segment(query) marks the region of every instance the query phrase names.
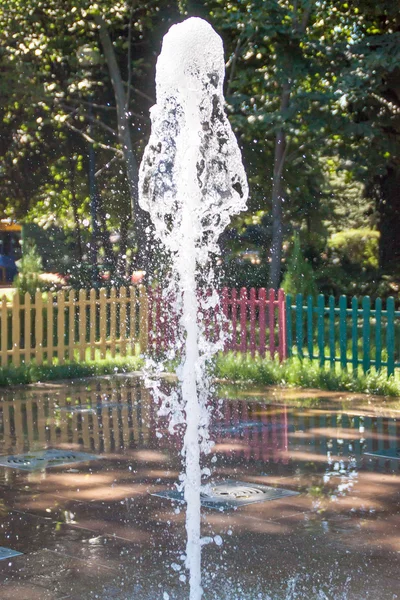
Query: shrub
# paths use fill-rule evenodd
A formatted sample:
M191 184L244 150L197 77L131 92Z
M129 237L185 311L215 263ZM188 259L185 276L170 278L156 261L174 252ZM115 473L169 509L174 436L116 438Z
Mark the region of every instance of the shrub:
M335 233L328 239L328 247L338 255L339 259L347 261L350 263L359 265L363 268L373 268L378 268L379 233L380 232L365 228L366 229L350 229Z
M311 296L316 297L318 292L315 280L314 272L310 263L306 261L302 253L298 234L295 233L292 251L287 262L287 268L281 286L287 294L295 295L297 294L301 294L305 297Z
M39 280L43 270L42 265L42 260L37 250L35 243L31 240L24 241L23 250L23 255L18 264L18 274L14 280L14 285L18 293L23 297L27 291L32 296L34 296L35 292L43 289L43 283Z

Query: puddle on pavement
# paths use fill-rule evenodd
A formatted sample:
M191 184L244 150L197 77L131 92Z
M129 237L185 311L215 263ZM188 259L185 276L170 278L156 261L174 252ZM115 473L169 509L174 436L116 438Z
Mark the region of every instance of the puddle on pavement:
M227 481L287 490L298 494L265 502L240 505L237 510L220 513L206 508L203 515L205 599L224 598L224 581L236 580L231 597L254 599L295 597L282 592L288 582L299 576L311 598L395 598L400 585L400 517L400 462L398 458L400 431L398 405L367 398L350 399L342 395L323 393L318 397L295 397L292 392L263 394L258 390L221 390L212 407L211 436L215 444L212 453L202 461L206 473L211 472L211 483L216 486ZM44 450L82 453L103 459L67 465L58 464L33 473L0 466L0 545L24 554L0 563L5 590L19 584L32 585L32 599L37 586L44 587L59 597L74 598L75 591L82 588L84 598L160 598L187 598L180 553L184 547L183 513L181 504L156 495L174 496L181 468L180 456L182 429L170 437L150 395L135 378L119 377L71 384L51 384L2 393L0 405L0 455L40 455ZM335 590L346 589L346 596L328 589L335 573ZM241 597L240 587L257 590Z

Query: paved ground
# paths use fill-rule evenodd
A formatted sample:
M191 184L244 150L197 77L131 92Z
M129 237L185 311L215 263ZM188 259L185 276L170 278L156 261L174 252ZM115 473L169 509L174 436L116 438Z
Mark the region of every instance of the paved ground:
M366 455L381 452L394 456L399 444L400 426L396 406L327 394L318 399L301 392L302 396L239 392L236 398L220 401L220 412L213 420L214 452L204 463L213 470L212 481L232 479L298 491L299 495L223 511L207 509L203 511L203 535L211 541L203 549L205 599L231 600L286 599L358 599L391 600L400 596L400 460ZM33 472L0 467L0 545L24 553L17 557L0 561L1 600L91 600L179 600L189 598L181 559L185 543L184 514L178 504L150 494L170 488L179 479L179 434L171 440L165 433L165 423L158 421L151 398L134 380L118 378L83 384L41 386L13 394L3 394L0 406L0 454L35 452L47 448L75 450L101 456L98 460L49 468Z

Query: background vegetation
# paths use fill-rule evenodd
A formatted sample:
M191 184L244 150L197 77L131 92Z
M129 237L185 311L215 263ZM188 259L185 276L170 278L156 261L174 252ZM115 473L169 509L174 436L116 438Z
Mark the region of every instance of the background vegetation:
M397 294L400 283L400 194L399 134L400 130L400 15L394 0L234 0L159 0L151 2L100 0L6 0L0 7L0 215L29 224L25 236L34 238L45 269L72 276L71 281L91 283L93 261L98 261L100 273L111 272L111 280L125 280L134 269L146 269L148 278L157 278L157 257L147 248L147 219L137 206L137 166L149 134L149 109L154 102L154 69L162 38L170 26L191 14L208 19L224 39L227 67L225 90L229 116L243 150L251 191L248 212L237 218L224 236L221 271L226 282L237 285L278 286L286 269L287 256L300 253L312 268L317 291L338 295L344 293ZM298 232L299 248L292 251L294 233Z

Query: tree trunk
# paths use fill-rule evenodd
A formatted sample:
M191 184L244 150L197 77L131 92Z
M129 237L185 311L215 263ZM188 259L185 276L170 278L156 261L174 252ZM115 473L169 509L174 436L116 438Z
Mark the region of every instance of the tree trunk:
M277 131L275 142L274 162L272 196L272 240L269 257L270 261L269 288L278 289L280 283L283 235L282 207L283 201L283 184L282 175L286 154L286 134L282 126ZM290 100L290 85L287 81L282 87L281 101L280 110L281 114L288 108Z
M125 161L128 184L130 193L132 218L135 231L135 236L138 247L137 267L143 268L147 252L146 245L146 236L145 231L148 219L146 214L140 207L138 201L138 165L133 150L128 117L127 116L126 96L120 71L116 58L114 50L108 31L106 23L101 15L95 15L95 22L99 29L100 38L107 64L114 91L116 104L118 125L118 139L123 151Z
M81 233L80 226L78 211L78 202L76 193L75 162L71 155L69 161L70 166L71 180L71 201L74 221L78 255L78 259L80 263L82 262L83 254Z
M123 278L129 276L128 266L128 262L126 254L127 253L128 231L128 227L129 223L128 220L122 220L120 227L120 232L119 255L117 261L117 269L119 273Z
M100 227L98 233L100 242L102 247L104 251L104 257L103 261L105 266L112 269L114 271L116 267L116 258L110 238L110 233L107 227L107 220L105 212L103 203L100 203L98 207L98 219Z
M278 289L281 277L281 267L283 234L283 222L282 218L283 214L282 206L284 193L282 175L285 162L287 146L286 134L282 126L277 132L275 142L273 181L272 196L272 241L270 251L270 264L269 287L274 289ZM302 13L298 12L296 2L293 14L293 27L301 37L305 33L315 2L311 1ZM280 110L281 116L288 109L290 102L291 84L289 78L282 86ZM287 68L290 69L289 63Z

